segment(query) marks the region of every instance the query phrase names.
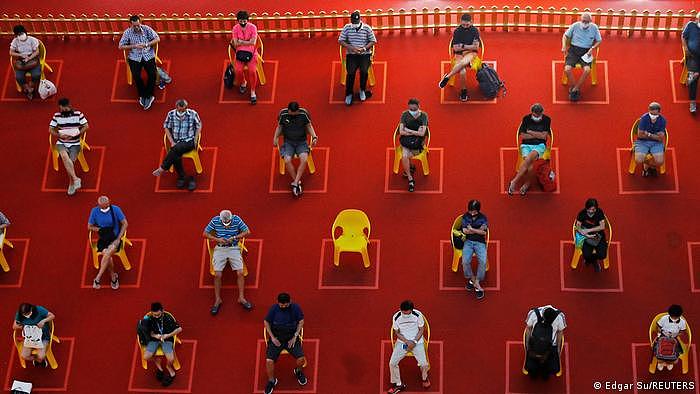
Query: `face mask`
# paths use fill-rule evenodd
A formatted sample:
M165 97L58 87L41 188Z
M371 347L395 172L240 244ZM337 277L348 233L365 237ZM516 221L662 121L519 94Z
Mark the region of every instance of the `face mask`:
M361 24L359 23L352 23L351 25L352 27L357 29L359 28Z
M652 114L650 113L649 115L651 119L652 120L656 120L659 116L658 114L654 115L656 114Z
M418 115L419 113L419 111L418 110L412 111L414 110L409 110L410 115L414 117Z
M69 116L73 114L73 111L71 110L64 110L66 111L61 111L61 114L64 116Z
M595 214L595 212L591 212L587 211L587 216L589 217L593 217Z
M232 221L227 222L223 222L222 220L222 224L226 227L229 227L231 225Z
M542 116L538 117L531 115L531 119L536 122L538 122L542 120Z
M583 23L582 21L582 28L584 29L588 29L590 26L590 22L586 23Z
M108 207L106 208L100 208L100 211L104 213L105 213L109 212L110 208Z
M181 112L180 111L176 111L178 117L184 117L186 114L186 110Z
M134 26L133 29L136 33L140 33L142 30L140 26Z
M28 37L26 33L23 33L18 36L18 37L20 41L25 41L29 38Z
M238 24L243 28L245 28L247 24L247 22L242 22Z

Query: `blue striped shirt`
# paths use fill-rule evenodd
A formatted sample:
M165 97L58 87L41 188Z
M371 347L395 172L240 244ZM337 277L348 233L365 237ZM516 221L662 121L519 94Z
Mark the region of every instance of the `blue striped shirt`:
M137 32L131 27L125 30L119 42L119 46L142 44L146 44L158 38L158 34L153 29L148 26L141 24L141 32ZM141 60L148 61L155 58L155 51L153 46L149 46L145 48L133 48L129 50L128 58L139 63Z
M242 233L249 230L248 226L247 226L239 216L233 214L231 222L229 226L225 226L222 222L221 218L217 215L218 216L213 217L205 228L204 230L206 233L210 233L213 231L216 235L216 237L222 238L229 239Z

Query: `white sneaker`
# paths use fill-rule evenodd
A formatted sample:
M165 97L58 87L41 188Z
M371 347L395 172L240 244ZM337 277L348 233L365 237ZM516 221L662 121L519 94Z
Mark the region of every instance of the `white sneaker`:
M664 367L665 366L661 363L657 362L657 366L656 366L658 371L662 371Z
M669 371L672 370L672 369L674 365L672 364L667 364L667 368Z
M689 107L689 111L692 113L696 113L697 109L697 103L695 102L690 102Z
M68 187L67 194L71 196L75 194L77 190L81 188L81 179L79 178L75 181L70 183Z
M366 94L364 90L361 90L360 89L359 94L360 101L365 101L366 99Z
M346 95L345 100L345 104L349 106L350 105L352 104L353 96L351 95Z
M144 111L145 110L149 110L152 105L155 99L155 97L153 96L148 97L150 98L145 99Z

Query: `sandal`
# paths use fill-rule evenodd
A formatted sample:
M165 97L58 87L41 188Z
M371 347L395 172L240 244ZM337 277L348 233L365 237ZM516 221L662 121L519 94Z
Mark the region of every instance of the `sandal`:
M246 301L243 303L244 302L239 302L243 308L247 311L251 311L253 307L252 303L248 302L250 301Z
M255 105L257 102L257 97L255 96L251 96L250 99L251 105Z
M171 385L175 377L168 374L169 375L165 375L162 381L162 385L163 387L167 387Z
M520 194L523 196L525 196L530 187L529 183L525 183L527 184L522 185L520 189Z
M211 315L215 316L216 315L217 315L223 303L219 303L212 306L210 310Z
M239 90L240 94L244 94L246 92L247 88L247 84L245 85L241 85L239 86Z
M512 196L516 188L516 185L514 181L511 181L509 184L507 191L507 194Z
M111 287L113 290L117 290L119 287L119 276L120 275L116 274L114 279L112 280L111 281Z
M415 190L415 180L411 179L408 183L408 191L410 192L414 192Z

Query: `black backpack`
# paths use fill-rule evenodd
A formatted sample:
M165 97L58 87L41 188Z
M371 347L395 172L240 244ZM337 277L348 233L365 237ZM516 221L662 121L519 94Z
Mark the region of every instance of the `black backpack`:
M547 324L537 308L532 309L535 313L537 318L537 322L533 328L528 343L528 352L527 357L532 360L538 361L541 363L545 363L548 359L552 351L553 345L552 341L553 329L552 324ZM561 311L556 310L555 319Z
M233 65L229 63L225 71L223 79L225 87L228 89L232 89L234 85L234 72Z
M140 344L144 346L148 344L149 340L151 342L150 329L148 322L144 319L145 320L138 320L136 328L138 339Z
M482 67L476 72L476 77L482 94L488 99L493 99L497 97L500 90L503 89L503 96L505 96L507 90L503 81L499 77L495 70L485 63L482 63Z

